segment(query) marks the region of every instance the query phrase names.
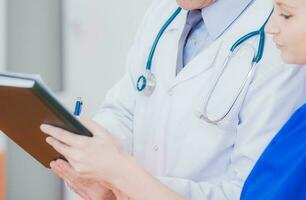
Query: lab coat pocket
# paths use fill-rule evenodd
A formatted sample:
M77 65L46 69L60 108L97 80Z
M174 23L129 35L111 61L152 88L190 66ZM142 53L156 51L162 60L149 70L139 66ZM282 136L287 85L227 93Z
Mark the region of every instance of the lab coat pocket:
M227 150L231 149L236 137L235 127L233 122L227 121L221 125L221 126L209 123L201 119L197 114L199 112L194 112L191 117L186 118L184 124L188 124L188 126L184 125L178 130L181 132L185 132L180 137L175 139L176 142L168 145L167 162L169 169L169 175L178 174L182 177L189 177L193 175L187 173L185 169L189 169L197 174L194 178L196 180L207 180L211 177L215 177L220 175L220 171L225 171L226 159L224 159L227 155Z

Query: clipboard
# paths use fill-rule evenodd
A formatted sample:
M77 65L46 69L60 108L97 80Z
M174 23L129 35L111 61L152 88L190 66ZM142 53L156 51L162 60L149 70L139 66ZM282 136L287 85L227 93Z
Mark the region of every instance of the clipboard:
M50 161L60 159L66 159L58 153L49 145L45 141L47 135L41 132L40 127L41 124L47 124L62 128L75 134L92 137L90 131L79 122L57 99L42 81L37 77L25 74L0 73L0 130L25 151L45 167L49 168Z

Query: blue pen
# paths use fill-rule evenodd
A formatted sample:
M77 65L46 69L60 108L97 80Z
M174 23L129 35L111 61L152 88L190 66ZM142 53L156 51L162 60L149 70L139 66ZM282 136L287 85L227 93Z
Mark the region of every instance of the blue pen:
M81 97L78 97L75 104L75 108L74 115L76 116L80 116L82 108L83 103Z

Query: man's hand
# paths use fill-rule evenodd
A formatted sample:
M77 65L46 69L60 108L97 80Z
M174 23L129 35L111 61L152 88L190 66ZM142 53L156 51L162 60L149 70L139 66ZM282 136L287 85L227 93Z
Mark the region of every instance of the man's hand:
M47 125L42 125L41 130L50 136L46 140L52 147L65 157L69 161L60 160L54 161L49 164L53 172L63 179L76 193L86 200L128 200L129 197L116 188L112 186L124 170L123 169L127 160L121 147L106 129L93 121L89 119L80 119L80 121L90 130L93 135L93 137L80 136L59 128Z
M50 137L46 138L47 143L51 145L54 149L66 158L72 169L76 171L79 176L86 179L95 180L99 182L107 182L108 184L112 184L119 177L122 172L126 158L122 150L116 141L106 129L90 119L80 118L80 122L93 133L93 137L81 136L70 132L60 128L48 125L42 125L40 129Z

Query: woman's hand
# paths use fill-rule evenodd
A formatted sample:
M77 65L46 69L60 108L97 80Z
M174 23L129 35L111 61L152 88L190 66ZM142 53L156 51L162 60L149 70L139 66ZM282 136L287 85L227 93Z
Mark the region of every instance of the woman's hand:
M75 170L65 161L61 160L57 160L50 163L51 170L60 177L69 185L72 190L85 200L119 200L113 192L111 187L92 179L86 179L84 178L79 176ZM118 197L118 192L119 194L121 193L116 190L114 190Z
M111 184L117 174L121 171L123 158L123 154L119 147L119 146L111 136L108 131L90 119L80 119L81 123L90 130L93 135L93 137L82 136L74 134L62 129L48 125L42 125L41 130L50 136L46 140L54 149L64 156L75 171L83 178L96 180L99 182L106 182Z

